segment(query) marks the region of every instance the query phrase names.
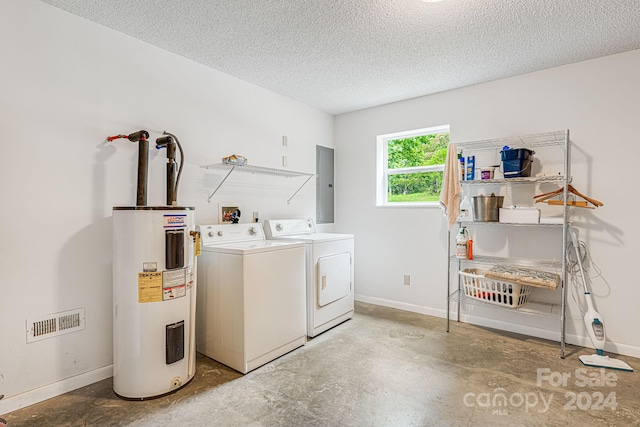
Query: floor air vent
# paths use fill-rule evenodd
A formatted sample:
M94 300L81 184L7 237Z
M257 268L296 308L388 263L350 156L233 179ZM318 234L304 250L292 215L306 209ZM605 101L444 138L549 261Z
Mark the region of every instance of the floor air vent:
M27 335L27 343L29 343L85 329L85 308L81 308L40 317L35 319L27 319L26 323Z

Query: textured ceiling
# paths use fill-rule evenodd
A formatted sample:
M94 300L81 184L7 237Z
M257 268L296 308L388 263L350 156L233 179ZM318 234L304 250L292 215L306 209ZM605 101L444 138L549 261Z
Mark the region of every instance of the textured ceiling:
M47 3L233 76L333 114L338 114L552 67L640 48L640 0L446 0L440 3L427 3L420 0L181 0L40 0Z

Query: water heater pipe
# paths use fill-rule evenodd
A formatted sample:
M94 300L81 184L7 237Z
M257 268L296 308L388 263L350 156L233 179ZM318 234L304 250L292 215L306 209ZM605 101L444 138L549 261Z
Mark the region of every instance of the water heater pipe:
M116 139L125 138L132 142L138 142L138 159L137 182L136 206L147 206L147 190L148 168L148 143L149 133L145 130L141 130L128 135L121 134L108 137L107 140L112 141Z
M166 183L166 202L168 206L177 205L177 197L178 187L182 171L184 160L183 150L177 137L166 131L162 134L166 136L161 137L156 140L156 149L167 148ZM176 176L176 144L180 152L180 165Z

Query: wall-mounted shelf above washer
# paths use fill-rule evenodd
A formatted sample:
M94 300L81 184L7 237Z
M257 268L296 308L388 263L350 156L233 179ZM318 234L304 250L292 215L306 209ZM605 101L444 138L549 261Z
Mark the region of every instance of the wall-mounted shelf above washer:
M207 200L210 204L212 198L228 178L234 171L238 172L277 176L288 178L297 177L306 177L306 179L291 196L287 201L288 204L314 175L310 173L281 169L251 165L237 165L225 163L219 163L215 164L205 165L201 168L222 171L226 171L226 174L218 185L209 196Z

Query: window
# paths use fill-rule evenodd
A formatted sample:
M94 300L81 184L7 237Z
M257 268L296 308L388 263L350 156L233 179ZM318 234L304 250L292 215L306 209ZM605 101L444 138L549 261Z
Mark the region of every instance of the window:
M437 206L441 188L448 144L450 139L449 132L449 125L377 136L377 191L376 206Z

